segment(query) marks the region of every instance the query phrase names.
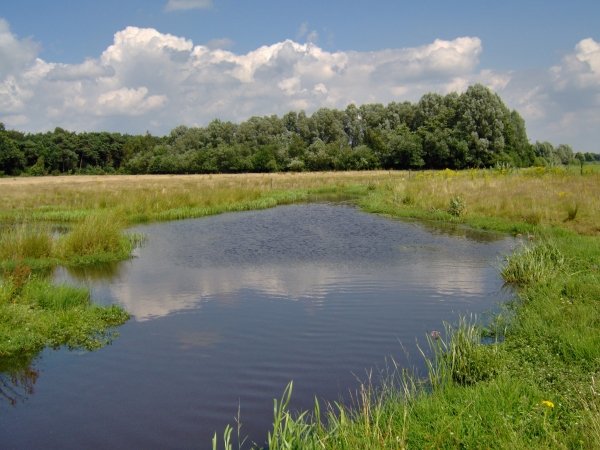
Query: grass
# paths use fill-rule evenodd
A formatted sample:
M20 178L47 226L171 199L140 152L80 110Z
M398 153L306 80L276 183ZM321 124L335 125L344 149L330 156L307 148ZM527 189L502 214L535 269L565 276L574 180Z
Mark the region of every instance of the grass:
M267 436L269 448L371 449L395 448L600 448L600 399L596 380L600 371L600 173L596 166L585 166L582 170L546 169L397 172L371 172L302 174L123 177L62 177L27 179L1 179L0 217L4 219L2 260L18 267L18 259L81 264L99 255L123 257L140 237L124 238L123 231L128 225L146 221L170 220L267 207L305 199L314 193L354 195L364 211L392 216L444 221L475 228L522 235L522 243L508 256L499 271L507 282L516 285L518 296L488 322L464 320L454 326L446 324L440 335L428 336L423 352L428 358L429 371L425 378L393 365L376 380L366 380L352 405L317 402L314 411L299 414L288 410L292 384L274 406L274 428ZM78 333L68 318L71 308L90 309L90 314L104 314L90 306L77 306L77 294L45 284L35 277L30 287L14 293L14 282L3 281L4 298L19 299L2 303L19 311L13 323L34 325L35 333L19 332L19 339L28 345L58 345L71 339L75 344L101 342L103 331ZM27 322L32 304L34 311L51 311L63 323L50 338L35 337L49 326L46 322ZM58 237L43 228L58 220L71 223L71 232ZM60 290L42 301L33 299L52 289ZM226 447L232 447L230 426L224 433Z
M0 283L0 357L2 369L6 369L9 360L18 360L28 356L31 357L47 346L54 348L65 346L75 348L96 349L109 342L115 335L110 328L121 324L128 320L129 315L117 306L101 307L91 304L88 289L62 285L54 286L48 279L40 275L32 274L30 267L20 265L6 274Z

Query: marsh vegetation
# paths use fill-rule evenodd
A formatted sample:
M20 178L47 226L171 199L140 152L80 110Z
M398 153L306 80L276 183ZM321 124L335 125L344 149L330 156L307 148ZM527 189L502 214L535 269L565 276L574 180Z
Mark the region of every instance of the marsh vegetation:
M583 166L583 171L554 168L513 169L499 166L491 169L456 171L394 171L167 176L157 177L71 177L2 179L2 258L6 274L2 284L2 307L16 314L0 337L3 346L18 354L12 335L23 349L68 344L92 347L101 342L105 327L121 323L126 317L122 310L105 311L89 306L89 294L66 287L53 287L36 275L29 276L27 267L46 267L63 264L126 259L135 244L144 238L123 234L130 224L212 215L225 212L267 208L304 199L312 193L347 194L357 197L362 210L392 216L444 221L487 230L511 233L522 239L507 256L500 272L506 281L518 285L518 296L490 321L453 323L422 345L431 349L428 375L425 380L394 366L376 383L365 382L353 406L322 404L311 414L297 415L286 408L288 391L277 407L269 448L481 448L530 447L593 448L600 446L599 400L596 383L600 358L599 324L600 206L600 175L595 166ZM51 330L51 339L29 332L34 328L45 331L43 311L59 312L67 325ZM78 331L70 327L69 307L102 321ZM67 224L67 233L55 233L50 226L57 221ZM73 330L61 335L57 329Z

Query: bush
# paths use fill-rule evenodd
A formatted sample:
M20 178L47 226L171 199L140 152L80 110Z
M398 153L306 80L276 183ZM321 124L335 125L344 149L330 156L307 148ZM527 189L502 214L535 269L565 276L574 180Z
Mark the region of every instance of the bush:
M466 202L463 197L459 196L455 196L450 201L450 207L448 212L452 215L458 217L465 215L467 212L467 207Z

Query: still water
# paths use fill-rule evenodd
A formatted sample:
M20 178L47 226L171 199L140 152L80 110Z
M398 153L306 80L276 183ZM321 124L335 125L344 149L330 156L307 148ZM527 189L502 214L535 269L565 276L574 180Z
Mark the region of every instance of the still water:
M332 401L349 397L369 368L383 367L390 356L405 366L424 367L415 342L425 343L426 332L442 328L442 321L456 321L458 313L480 313L494 308L507 297L496 269L500 253L507 252L513 240L505 236L419 222L400 221L360 212L352 205L311 203L136 227L148 235L148 244L136 251L136 258L102 270L56 271L56 279L91 286L93 300L103 304L118 303L135 317L119 329L120 337L109 346L93 352L44 351L34 365L39 374L33 393L23 393L16 407L0 401L0 448L122 449L139 448L209 448L214 431L221 433L240 411L242 436L248 436L247 442L264 443L272 420L273 398L280 397L288 381L294 380L293 409L312 409L315 397Z

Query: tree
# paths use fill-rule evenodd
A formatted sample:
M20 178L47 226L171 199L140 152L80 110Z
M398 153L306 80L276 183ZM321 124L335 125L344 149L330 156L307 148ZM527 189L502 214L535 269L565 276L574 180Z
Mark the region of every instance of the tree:
M566 144L560 144L555 150L555 152L556 156L560 159L561 163L565 165L568 165L570 161L574 158L574 152L572 148L568 145Z
M7 174L17 174L25 167L26 160L24 155L14 143L6 134L5 132L0 132L0 171Z
M510 112L510 124L507 130L507 138L506 142L507 150L513 161L514 165L523 167L530 166L533 162L535 158L533 147L529 142L527 134L524 120L516 110Z
M535 155L537 159L541 159L546 165L553 166L557 164L561 164L561 161L556 154L556 150L550 142L546 141L542 142L537 141L533 146L533 150Z
M468 143L469 152L467 163L472 166L492 166L504 151L506 142L505 133L510 123L510 112L499 96L486 87L479 83L468 88L466 92L459 96L457 104L457 117L456 132L460 134L461 139Z
M403 125L391 135L387 144L387 150L384 157L384 167L388 168L399 169L419 168L424 165L423 154L423 147L421 137L416 133L410 131L406 125Z

